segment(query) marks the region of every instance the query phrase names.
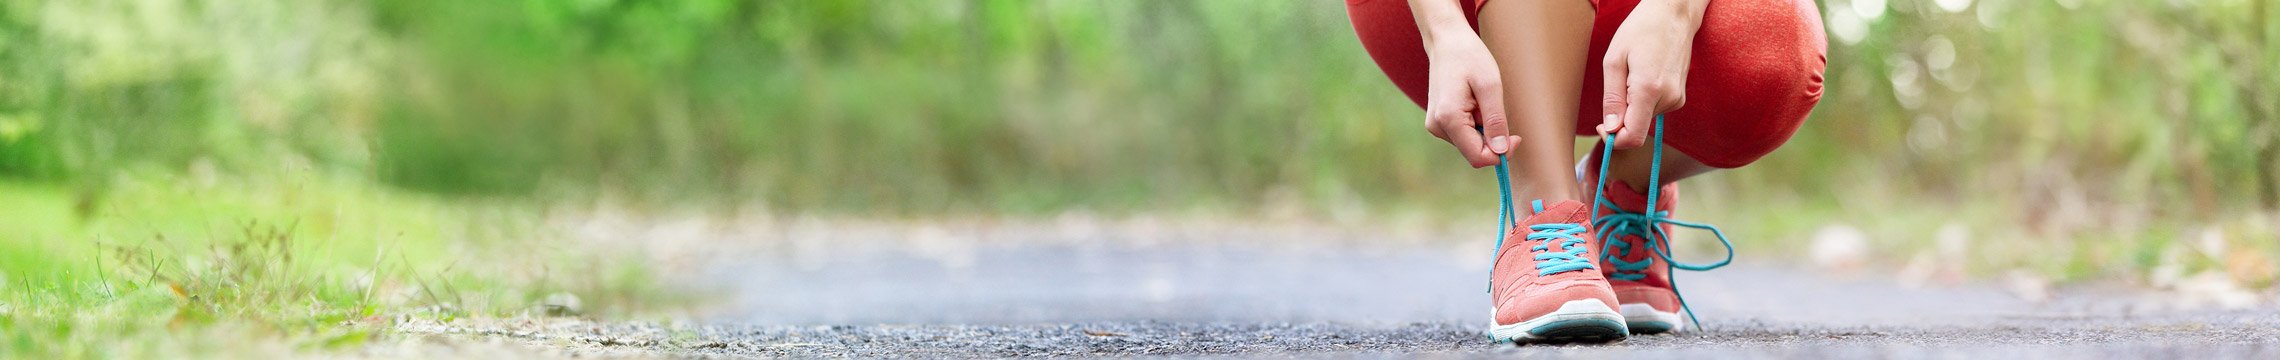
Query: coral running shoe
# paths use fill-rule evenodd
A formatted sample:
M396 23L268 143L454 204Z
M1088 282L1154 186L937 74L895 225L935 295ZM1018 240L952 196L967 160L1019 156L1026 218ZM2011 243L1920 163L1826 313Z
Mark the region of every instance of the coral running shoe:
M1602 273L1608 279L1620 303L1620 310L1630 331L1642 334L1653 334L1677 331L1689 317L1685 315L1685 308L1671 282L1671 267L1656 261L1666 261L1670 250L1666 235L1673 231L1671 223L1644 224L1637 222L1594 221L1595 226L1601 226L1605 240ZM1611 180L1601 191L1608 203L1599 204L1601 219L1614 219L1620 216L1644 217L1647 195L1638 193L1622 180ZM1667 218L1678 195L1675 184L1666 184L1659 192L1660 198L1654 202L1653 216ZM1596 186L1598 182L1594 181L1585 186Z
M1616 311L1616 296L1598 267L1600 244L1594 240L1588 225L1591 210L1579 201L1562 201L1547 208L1540 199L1531 203L1536 212L1508 231L1500 242L1491 276L1492 322L1489 332L1492 341L1526 343L1555 342L1601 342L1619 340L1628 335L1622 315Z
M1707 271L1727 265L1733 260L1733 246L1716 227L1670 219L1670 213L1678 196L1676 186L1672 184L1649 188L1642 194L1623 181L1609 182L1604 171L1614 150L1604 141L1577 166L1577 178L1593 199L1590 222L1593 232L1604 239L1602 273L1617 295L1626 325L1630 332L1649 334L1677 331L1689 321L1698 324L1671 276L1671 270ZM1725 259L1709 264L1684 264L1672 260L1668 235L1675 226L1710 231L1727 250ZM1652 135L1653 157L1648 184L1660 184L1661 160L1663 156L1662 117L1656 116Z

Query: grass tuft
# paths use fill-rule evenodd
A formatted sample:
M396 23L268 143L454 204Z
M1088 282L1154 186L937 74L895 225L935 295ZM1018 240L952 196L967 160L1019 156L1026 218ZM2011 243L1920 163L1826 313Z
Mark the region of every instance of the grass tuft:
M189 185L169 175L122 176L105 198L87 200L55 186L0 182L0 234L0 345L0 358L237 358L345 351L389 335L392 326L406 320L449 321L527 315L546 293L567 290L616 310L591 316L624 316L634 309L672 303L671 293L648 287L612 287L647 282L611 278L632 275L616 268L642 266L639 259L615 259L551 245L552 235L535 227L537 214L523 205L469 203L401 193L364 183L319 176L232 179L213 186ZM78 217L70 210L82 202L95 204L90 216ZM530 268L579 269L534 275ZM580 268L568 264L609 264Z

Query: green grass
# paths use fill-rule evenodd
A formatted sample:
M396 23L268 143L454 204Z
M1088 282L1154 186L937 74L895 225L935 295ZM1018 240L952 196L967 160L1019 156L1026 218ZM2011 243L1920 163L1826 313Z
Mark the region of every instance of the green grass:
M428 195L409 194L335 176L306 175L220 180L148 174L120 176L104 195L90 195L51 185L0 182L0 244L0 345L0 358L75 358L240 357L267 352L339 351L385 335L389 325L407 317L437 320L521 315L546 294L565 291L586 298L591 316L624 316L634 309L665 302L669 294L647 287L640 259L613 259L549 245L528 206L448 201Z

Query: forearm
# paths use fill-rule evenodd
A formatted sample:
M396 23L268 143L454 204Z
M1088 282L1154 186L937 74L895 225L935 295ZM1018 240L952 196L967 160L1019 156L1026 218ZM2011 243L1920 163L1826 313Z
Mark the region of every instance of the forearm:
M1457 2L1470 0L1408 0L1428 56L1433 56L1435 45L1443 41L1467 39L1478 43L1478 36L1474 33L1466 15Z
M1698 30L1711 0L1650 0L1649 3L1659 2L1668 6L1663 8L1674 13L1677 18L1685 21L1684 27L1690 34ZM1645 11L1647 7L1642 5L1637 11Z

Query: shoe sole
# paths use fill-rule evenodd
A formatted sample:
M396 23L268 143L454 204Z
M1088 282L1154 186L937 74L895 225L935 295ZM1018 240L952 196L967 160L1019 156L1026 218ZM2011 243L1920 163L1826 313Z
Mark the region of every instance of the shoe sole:
M1618 312L1607 307L1603 301L1592 299L1582 299L1567 302L1554 312L1532 319L1508 325L1492 325L1488 332L1492 342L1535 343L1604 342L1620 340L1626 337L1628 333L1623 316ZM1491 308L1491 324L1494 324L1495 309Z
M1684 319L1680 313L1659 311L1646 304L1621 304L1621 314L1629 331L1635 334L1650 334L1673 333L1678 331L1678 324L1683 324Z

